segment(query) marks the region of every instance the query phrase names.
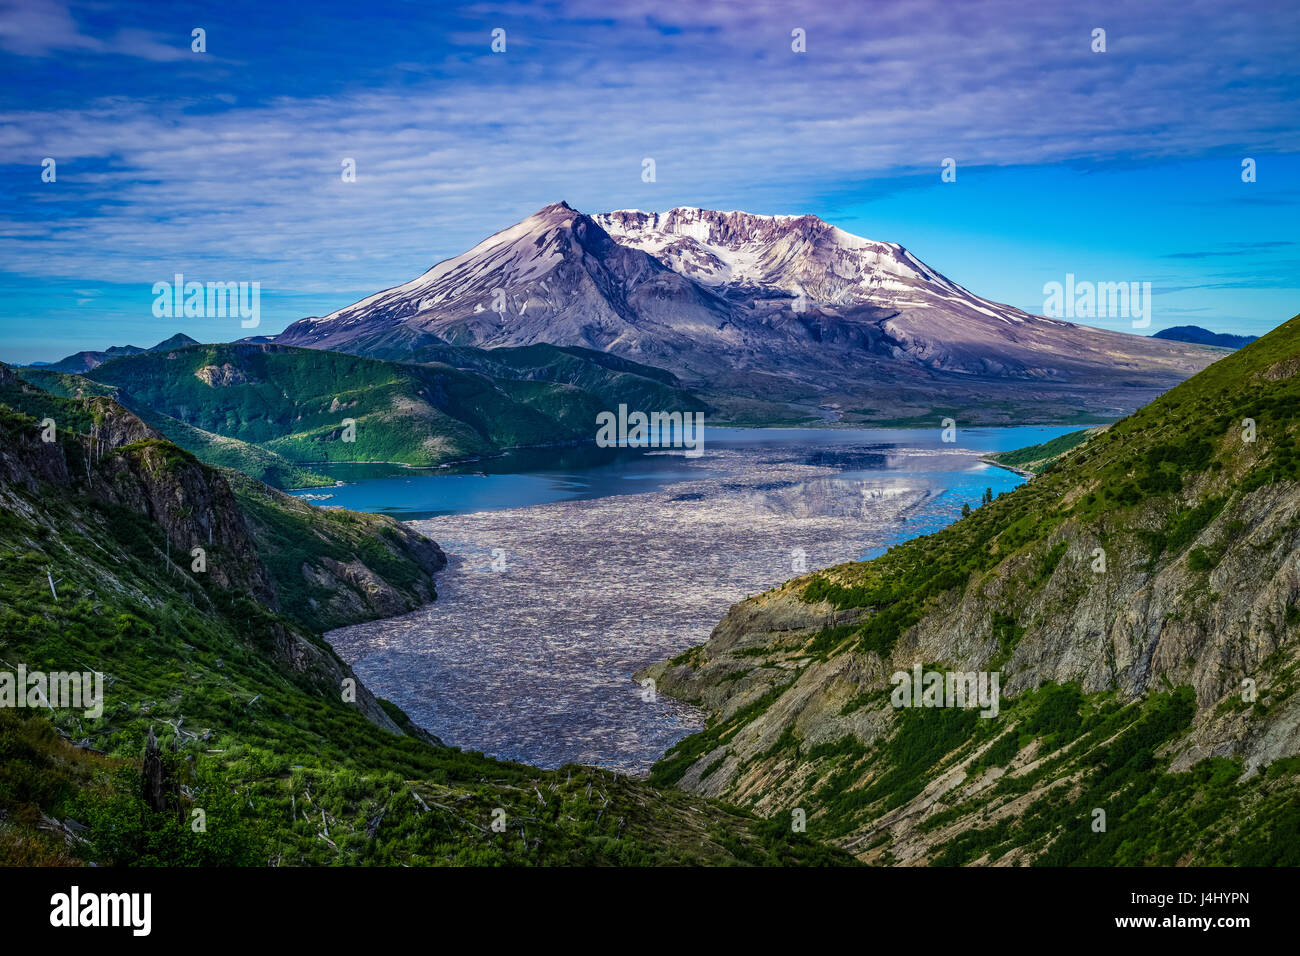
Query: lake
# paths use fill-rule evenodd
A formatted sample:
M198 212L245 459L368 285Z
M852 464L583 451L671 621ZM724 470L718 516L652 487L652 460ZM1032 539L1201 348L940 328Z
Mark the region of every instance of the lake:
M707 428L705 454L696 460L646 449L585 447L515 450L501 457L440 468L420 469L388 464L324 463L310 467L347 484L331 489L311 489L292 493L321 505L388 514L402 520L629 494L653 490L673 481L699 477L708 470L708 448L807 447L812 455L846 464L856 461L866 472L897 472L888 457L912 449L953 449L980 454L1026 447L1078 429L1070 427L1024 427L960 429L957 444L943 444L938 429L915 429Z
M439 601L401 617L335 630L326 637L373 691L396 702L419 723L451 744L547 768L575 761L642 775L672 743L703 725L700 712L667 698L646 701L630 675L639 668L703 642L732 604L808 570L872 556L908 538L936 530L956 519L964 502L976 508L987 488L998 495L1024 481L1013 472L979 462L979 455L1044 442L1075 428L1034 427L961 429L956 443L943 443L938 429L706 429L703 455L693 459L671 450L572 448L528 451L459 467L417 471L386 466L330 466L328 472L348 484L301 494L321 504L389 514L412 523L449 553L449 568L438 577Z

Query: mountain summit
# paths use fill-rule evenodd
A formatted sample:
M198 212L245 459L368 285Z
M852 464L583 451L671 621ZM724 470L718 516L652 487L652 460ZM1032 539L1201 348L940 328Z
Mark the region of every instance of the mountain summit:
M712 327L729 315L729 306L714 293L665 266L653 256L617 242L590 218L562 202L547 206L521 222L487 238L462 255L440 262L416 279L321 318L303 319L278 336L277 343L364 352L442 343L491 347L544 343L587 347L634 357L643 354L658 358L667 350L691 347L690 318Z
M786 419L826 406L850 409L846 420L901 420L946 408L962 409L966 418L991 422L1113 415L1137 407L1213 360L1218 354L1194 345L1105 331L1030 314L980 297L940 274L900 245L857 237L814 216L770 216L682 207L659 213L624 210L589 216L560 201L491 236L461 255L438 263L418 278L325 316L297 321L276 339L281 343L396 358L429 345L518 346L540 343L596 349L671 370L693 387L701 388L735 418Z
M840 305L895 302L902 306L928 304L936 297L997 310L1006 308L979 298L924 265L900 245L857 237L814 216L766 216L737 211L723 212L679 206L663 214L624 209L591 217L619 242L649 252L676 271L711 286L780 290L821 303Z

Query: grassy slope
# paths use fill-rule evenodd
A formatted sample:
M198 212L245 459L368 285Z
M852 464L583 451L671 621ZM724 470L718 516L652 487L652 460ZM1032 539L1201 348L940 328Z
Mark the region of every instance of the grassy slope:
M563 347L540 343L529 346L486 349L449 345L422 346L413 350L395 349L383 356L398 361L447 366L488 376L512 399L554 421L573 434L588 437L597 412L616 409L619 404L627 404L631 409L705 411L708 406L682 386L672 373L606 353L575 347Z
M57 451L68 459L69 486L0 481L0 659L50 671L102 669L110 680L104 716L0 709L0 863L327 864L532 864L844 862L844 857L738 810L582 767L545 771L436 746L380 728L347 703L319 665L290 666L278 654L289 631L321 661L335 659L289 600L283 614L166 558L160 529L136 510L98 499L78 477L89 465L91 477L128 455L154 475L182 468L190 481L221 482L221 476L164 442L149 441L109 451L88 463L78 426L91 424L76 402L30 393L21 398L29 409L52 412L61 425ZM180 752L167 760L187 790L180 801L185 821L141 809L139 759L148 727L167 742L180 727ZM0 406L0 474L16 474L13 449L28 448L28 460L43 461L37 420ZM336 521L332 513L296 511L283 518L309 534L315 521ZM257 555L213 553L212 559L254 566ZM207 833L194 833L189 825L196 807L207 813ZM496 808L508 814L505 833L488 830ZM47 569L59 584L55 601L45 579ZM120 489L130 497L129 477L118 477ZM65 819L89 829L60 829ZM400 726L405 716L385 705Z
M172 418L201 431L197 434L173 427L168 436L195 446L196 453L214 455L223 450L210 434L253 444L291 462L384 461L423 466L496 454L505 448L592 439L596 412L622 402L651 409L700 408L704 406L659 371L629 363L598 362L590 356L553 348L504 350L502 357L473 349L442 348L435 354L465 364L470 371L438 363L393 362L326 351L245 344L201 346L136 355L108 362L87 374L95 381L116 387L127 404ZM264 477L301 481L274 473L267 464L226 459L221 462ZM345 441L344 419L355 420L355 441Z
M1064 521L1126 523L1123 518L1160 500L1170 505L1167 524L1149 533L1153 559L1184 548L1213 514L1197 507L1210 502L1217 514L1228 502L1218 493L1243 494L1266 484L1300 479L1300 375L1268 380L1269 370L1300 364L1300 320L1298 316L1252 347L1229 356L1120 422L1038 479L1004 495L951 528L900 545L874 561L840 567L811 579L804 596L811 601L825 598L838 607L878 607L884 612L873 617L860 639L863 648L888 650L905 627L915 622L935 598L1015 555L1038 548ZM1256 419L1261 430L1254 447L1243 445L1238 435L1241 420ZM1213 485L1188 498L1179 493L1200 474L1220 475Z
M294 463L283 456L260 446L200 429L137 404L135 410L143 420L161 433L165 438L190 452L206 463L239 471L256 480L276 488L291 489L334 486L335 480L312 469Z
M1064 455L1083 444L1103 429L1085 429L1059 436L1047 442L1005 452L995 453L985 456L989 461L1024 472L1037 474L1043 471Z
M537 443L558 437L544 417L519 407L482 378L448 369L420 368L330 352L251 345L212 345L129 357L103 364L90 373L94 380L119 387L127 401L140 404L207 431L261 445L293 461L391 461L420 465L493 453L502 445ZM345 418L356 422L355 442L343 441Z
M131 409L170 441L190 452L204 462L237 470L257 480L278 488L299 488L328 486L334 483L333 479L291 462L281 456L262 447L200 429L134 402ZM45 368L15 370L26 381L54 395L69 397L88 395L102 395L121 400L120 390L113 386L102 384L84 376L61 373Z
M652 780L667 785L682 781L774 814L803 805L816 831L873 862L1166 863L1300 864L1300 759L1288 757L1244 778L1241 759L1212 757L1183 772L1170 772L1170 755L1197 718L1238 721L1238 738L1264 733L1271 719L1293 705L1299 681L1300 598L1285 589L1287 555L1276 546L1295 526L1261 527L1252 546L1284 589L1259 594L1257 634L1279 648L1255 669L1261 696L1244 703L1230 678L1210 705L1169 679L1198 675L1197 660L1165 665L1165 676L1138 698L1030 679L994 721L956 710L892 710L885 674L913 665L911 657L941 643L967 607L990 609L981 624L960 639L968 650L948 663L1003 671L1003 692L1051 641L1041 617L1067 620L1084 601L1098 602L1110 574L1140 582L1171 568L1188 582L1166 620L1202 614L1217 601L1205 575L1255 530L1249 517L1300 492L1300 320L1299 316L1257 342L1221 360L1072 452L1038 477L939 533L908 541L874 561L844 565L805 577L740 606L741 621L784 597L829 611L812 630L783 631L775 624L755 644L734 635L685 653L660 672L668 690L714 709L707 730L680 743L655 769ZM831 685L807 686L799 671L875 675L835 713L810 716ZM1057 573L1072 542L1103 542L1113 557L1108 575ZM806 740L816 723L847 728L838 742ZM1108 834L1091 833L1091 811L1106 806L1112 822ZM952 779L965 781L932 805L922 793ZM1214 585L1252 593L1267 581L1248 579ZM1243 419L1256 422L1257 441L1243 442ZM1028 633L1035 641L1027 657L1016 652ZM750 743L761 732L767 748Z
M268 572L274 582L283 611L317 633L365 620L402 614L434 598L435 590L429 569L442 566L442 557L417 534L390 517L335 508L321 509L270 488L236 471L225 471L224 476L243 510ZM327 572L329 563L354 566L361 565L376 577L371 587L352 585ZM382 586L388 600L377 600L372 592Z

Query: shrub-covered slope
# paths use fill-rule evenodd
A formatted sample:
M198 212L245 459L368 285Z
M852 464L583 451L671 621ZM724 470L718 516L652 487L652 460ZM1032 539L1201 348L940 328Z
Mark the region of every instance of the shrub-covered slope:
M569 438L542 415L520 406L482 377L449 369L397 364L336 353L266 345L238 344L199 346L121 358L97 367L90 374L94 380L117 387L128 403L139 404L206 431L260 445L295 462L354 461L388 461L419 465L494 453L501 447ZM345 419L355 422L355 435L348 433Z
M908 541L876 559L810 574L734 607L706 644L650 671L662 690L702 704L713 713L707 730L682 742L657 766L652 779L748 805L769 816L805 809L811 833L836 842L870 863L1300 863L1300 673L1300 320L1299 316L1095 436L1026 484L939 533ZM958 708L894 708L890 676L919 664L926 669L998 672L1003 698L997 718ZM1097 810L1106 813L1105 831L1094 830Z
M1025 475L1038 474L1050 467L1060 458L1078 447L1096 434L1104 430L1104 427L1072 432L1039 444L1004 452L992 453L984 456L987 461L1019 472Z
M597 412L624 404L650 410L696 410L705 407L665 373L629 362L598 361L581 350L513 349L500 356L475 349L446 349L436 354L461 364L394 362L340 353L263 344L237 343L186 347L121 357L95 367L87 376L117 390L117 398L146 417L151 412L198 430L198 434L158 423L159 429L204 457L226 453L230 465L258 474L233 458L237 449L223 448L214 436L255 446L288 462L382 461L422 466L498 454L505 448L592 440ZM271 462L249 462L274 479Z

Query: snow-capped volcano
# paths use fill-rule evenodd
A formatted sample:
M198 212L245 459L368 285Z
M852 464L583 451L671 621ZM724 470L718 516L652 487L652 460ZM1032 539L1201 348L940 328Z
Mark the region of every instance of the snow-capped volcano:
M369 297L322 318L305 319L293 324L277 339L278 343L365 352L441 342L488 347L545 343L582 346L636 357L649 339L654 343L648 354L660 357L665 349L690 348L693 326L716 327L729 311L729 305L710 290L674 272L654 257L615 241L589 218L562 202L549 205L514 226L488 237L465 253L439 263L410 282Z
M682 207L662 213L623 210L590 216L557 202L409 281L325 316L296 321L276 342L394 358L416 356L422 346L444 344L496 347L545 343L606 351L675 372L687 383L767 403L816 404L831 396L908 408L982 404L1039 406L1053 395L1112 414L1135 407L1209 363L1214 355L1196 346L1110 332L1034 315L981 298L943 276L900 245L855 236L812 216L770 216Z
M900 245L858 237L813 216L763 216L740 211L722 212L679 206L663 214L621 210L592 216L616 241L650 253L676 271L711 286L754 287L779 290L827 305L890 304L902 308L932 304L936 299L964 303L995 316L1008 309L978 297L928 267ZM1011 309L1010 320L1019 322L1023 313Z

